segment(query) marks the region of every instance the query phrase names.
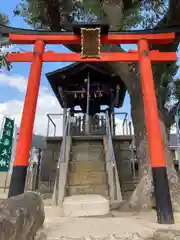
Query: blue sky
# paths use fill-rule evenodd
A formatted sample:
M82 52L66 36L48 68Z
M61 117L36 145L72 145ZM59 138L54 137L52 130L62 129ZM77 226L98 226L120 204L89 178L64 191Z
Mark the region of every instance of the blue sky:
M21 0L11 0L7 5L6 1L1 1L0 4L0 10L8 15L10 23L10 26L24 28L29 28L29 26L25 23L23 19L19 17L14 17L13 12L13 10L20 1ZM14 62L13 67L12 71L7 75L20 75L26 77L24 78L28 78L29 71L30 67L30 63L15 63ZM42 78L41 85L45 85L45 86L49 87L47 80L46 82L45 73L46 73L62 67L68 64L69 63L46 63L43 65ZM64 52L68 51L65 47L61 46L53 46L49 45L45 48L48 50L52 49L55 51L59 51ZM8 95L10 94L11 96L19 99L21 97L18 92L15 91L15 89L9 89L8 87ZM34 46L22 45L21 45L16 46L27 51L31 51L33 47ZM5 91L3 95L6 95L4 97L0 95L0 102L4 101L4 98L7 98ZM6 90L5 87L4 85L4 90Z
M13 68L9 73L5 72L6 73L1 74L0 83L1 94L0 95L0 120L4 114L15 118L17 125L19 125L20 121L23 103L24 98L25 94L25 86L21 90L19 85L24 86L27 82L30 67L30 63L14 63ZM39 133L45 134L46 122L46 118L45 116L47 112L53 113L57 113L61 112L60 106L54 98L53 93L51 89L45 76L45 73L52 71L67 65L69 63L44 63L43 66L41 81L40 93L40 97L38 103L38 111L36 115L35 131ZM20 1L21 0L11 0L7 2L0 0L0 10L8 15L11 26L15 27L26 28L30 27L24 22L22 18L16 17L13 16L13 10ZM53 50L57 52L66 52L69 50L64 47L65 46L59 45L54 46L49 44L46 48L48 50ZM116 111L128 112L130 118L130 100L127 94L125 99L124 106ZM27 51L31 51L33 46L19 45L16 47L18 47ZM124 49L133 48L135 46L126 45ZM4 80L7 79L7 81Z

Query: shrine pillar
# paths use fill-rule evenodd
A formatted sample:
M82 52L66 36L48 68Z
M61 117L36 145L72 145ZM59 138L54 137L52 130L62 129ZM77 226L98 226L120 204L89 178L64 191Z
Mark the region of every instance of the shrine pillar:
M151 62L149 55L149 48L148 41L144 39L139 40L138 46L139 50L140 64L141 81L144 106L145 118L147 134L149 147L150 160L152 171L156 204L157 215L158 223L165 224L173 224L174 220L171 200L170 196L168 180L165 159L164 152L164 148L161 133L160 122L158 114L158 110L154 86L152 69Z
M64 129L66 124L67 118L67 109L66 105L64 109L63 107L63 129Z
M27 169L29 160L29 154L31 145L33 130L35 115L38 96L42 66L42 56L44 52L45 44L42 40L36 40L34 47L34 55L30 70L30 73L26 93L24 105L21 122L20 131L19 137L17 145L14 165L10 185L8 198L14 196L24 193L24 189L26 180Z
M89 114L90 102L90 80L89 75L88 73L88 77L86 81L87 85L87 102L86 111L85 126L85 133L88 134L90 133L90 118Z

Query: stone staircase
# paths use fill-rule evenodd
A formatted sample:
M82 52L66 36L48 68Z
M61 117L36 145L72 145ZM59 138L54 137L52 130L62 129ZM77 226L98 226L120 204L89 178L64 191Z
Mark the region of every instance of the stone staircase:
M123 200L127 200L132 196L133 192L134 191L136 187L139 182L138 178L137 180L125 181L122 183L123 195L122 193L123 199Z
M113 137L113 147L115 155L116 165L115 170L112 163L112 154L109 147L108 136L91 136L76 136L67 138L66 154L60 165L59 174L57 174L57 164L61 140L56 138L48 139L46 149L43 155L40 180L40 189L43 196L48 194L48 198L52 195L52 204L60 206L62 214L66 216L79 215L77 216L91 215L89 211L90 208L94 210L93 214L98 215L103 215L108 212L108 208L112 209L124 200L126 201L131 195L137 183L132 177L130 162L131 156L130 144L132 140L130 137ZM42 190L42 185L45 187ZM100 212L99 209L103 209Z
M69 167L67 181L67 186L66 190L67 196L79 195L83 194L98 194L108 199L109 194L108 193L108 183L105 165L105 158L104 153L103 140L96 140L90 139L92 140L72 140L72 148L71 157L69 163Z

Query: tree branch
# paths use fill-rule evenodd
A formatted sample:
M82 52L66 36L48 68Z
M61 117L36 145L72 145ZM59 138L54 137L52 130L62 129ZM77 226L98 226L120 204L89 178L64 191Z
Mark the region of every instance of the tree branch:
M170 129L172 125L173 125L175 121L175 117L177 109L178 106L180 102L178 101L171 109L169 112L167 109L164 109L164 117L163 115L165 125L167 129Z
M106 15L110 24L110 30L113 31L119 31L121 22L122 22L123 16L123 1L121 0L113 0L115 1L111 1L102 5L102 9Z
M132 8L133 6L133 0L123 0L124 10L128 10Z
M168 23L170 25L177 26L175 25L180 25L180 13L179 15L180 9L180 0L170 0L169 3L169 9L167 17Z

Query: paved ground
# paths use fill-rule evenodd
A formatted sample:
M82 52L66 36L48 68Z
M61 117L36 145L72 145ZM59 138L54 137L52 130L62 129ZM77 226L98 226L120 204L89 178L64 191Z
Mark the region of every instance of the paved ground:
M39 238L42 240L46 239L50 240L67 239L89 239L95 238L112 239L116 238L121 239L126 239L129 235L130 239L133 234L140 234L142 237L151 236L154 231L161 228L170 229L180 229L180 214L175 215L176 224L171 226L165 225L160 225L156 223L156 215L155 211L138 214L125 213L121 213L117 211L112 212L110 216L100 217L74 218L58 217L59 213L59 209L56 207L51 207L45 206L46 215L46 219L43 232L47 235L41 235L45 238Z
M142 213L141 214L135 213L122 213L117 211L113 211L109 214L103 217L95 217L75 218L59 217L60 211L58 207L51 207L51 200L44 200L45 206L46 219L44 224L44 228L39 233L36 240L71 240L82 239L92 240L96 239L107 240L123 239L134 240L139 240L139 234L144 237L152 236L152 233L158 229L175 229L180 230L180 213L175 215L175 225L160 225L156 223L156 212L154 211ZM8 191L5 193L0 189L0 198L6 198Z
M6 189L4 193L4 189L0 188L0 199L6 199L8 195L8 190Z

